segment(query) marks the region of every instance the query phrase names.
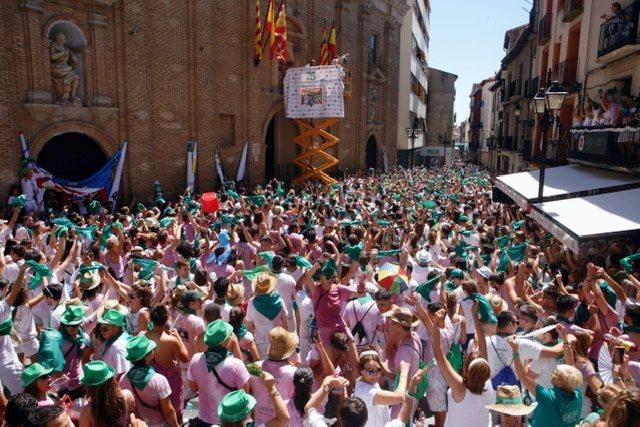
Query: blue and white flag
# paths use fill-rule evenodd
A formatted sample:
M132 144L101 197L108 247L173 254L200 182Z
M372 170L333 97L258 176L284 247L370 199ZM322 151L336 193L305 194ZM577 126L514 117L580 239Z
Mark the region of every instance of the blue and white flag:
M220 181L221 186L225 187L224 186L225 182L225 178L223 166L219 154L218 150L216 147L215 154L215 160L217 173Z
M241 182L244 178L244 177L246 166L248 151L248 142L245 142L241 156L238 166L236 178L236 182Z

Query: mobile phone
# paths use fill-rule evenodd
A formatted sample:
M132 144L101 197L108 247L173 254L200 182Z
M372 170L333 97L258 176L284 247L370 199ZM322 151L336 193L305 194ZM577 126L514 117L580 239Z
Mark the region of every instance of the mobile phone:
M621 346L615 346L613 350L612 359L612 363L615 364L622 364L624 356L625 348Z

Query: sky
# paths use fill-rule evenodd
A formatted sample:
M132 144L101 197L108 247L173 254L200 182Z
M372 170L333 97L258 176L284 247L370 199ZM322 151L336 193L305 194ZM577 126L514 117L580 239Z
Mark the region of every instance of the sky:
M504 56L503 44L505 31L528 22L531 2L526 0L431 0L431 19L429 57L428 66L456 74L458 78L456 84L456 96L454 109L459 123L469 118L469 96L473 84L493 75L499 69L501 60Z

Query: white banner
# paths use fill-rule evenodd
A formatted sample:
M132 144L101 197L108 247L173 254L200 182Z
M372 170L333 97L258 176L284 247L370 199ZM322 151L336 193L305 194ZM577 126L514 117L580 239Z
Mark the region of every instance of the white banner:
M385 145L383 145L382 148L383 162L384 172L387 173L389 172L389 168L388 159L387 150Z
M344 117L344 101L343 97L344 87L344 69L338 65L322 66L291 68L287 70L284 82L284 95L287 118L305 118Z
M225 182L226 182L225 179L223 166L220 158L218 150L216 148L215 154L215 158L216 168L220 182L221 186L224 186Z
M121 154L119 159L114 178L110 191L109 196L109 201L112 206L112 211L115 211L118 195L119 197L119 191L123 170L124 161L126 156L127 146L127 141L125 141L123 145Z

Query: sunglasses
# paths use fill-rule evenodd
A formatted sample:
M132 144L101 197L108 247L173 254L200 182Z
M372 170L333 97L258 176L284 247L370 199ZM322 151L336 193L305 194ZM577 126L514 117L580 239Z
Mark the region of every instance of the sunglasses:
M376 368L374 369L364 369L364 371L368 373L370 375L380 374L384 371L383 370L382 368Z

